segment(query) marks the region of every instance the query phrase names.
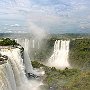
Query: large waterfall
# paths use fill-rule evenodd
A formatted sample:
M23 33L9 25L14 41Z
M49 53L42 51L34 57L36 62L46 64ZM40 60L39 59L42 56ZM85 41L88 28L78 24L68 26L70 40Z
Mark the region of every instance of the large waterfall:
M29 73L33 73L33 69L30 59L28 52L29 48L29 41L30 40L26 39L25 40L24 53L24 63L26 68L26 72Z
M30 48L29 50L30 44L30 40L25 38L26 39L19 38L21 39L16 39L17 42L24 47L24 61L25 69L27 73L31 73L37 75L37 76L45 74L44 73L44 71L40 72L36 69L33 69L31 62L30 55L29 57L29 52ZM31 48L35 48L35 41L33 39L32 45L33 47Z
M25 77L24 66L23 66L23 62L21 57L20 50L17 48L12 50L13 50L1 51L1 53L2 55L7 55L9 57L9 61L10 63L8 63L8 68L11 65L11 70L13 70L13 76L14 76L15 83L17 87L16 88L17 88L17 90L20 90L23 85L24 82L26 83L27 82L26 76ZM5 77L8 79L8 77L10 78L12 77L12 75L10 75L10 71L8 76ZM11 86L14 87L9 83ZM6 72L8 72L7 69ZM8 81L11 81L11 80L8 80ZM9 89L12 90L12 89ZM10 70L10 69L9 70ZM5 72L5 71L4 71ZM7 74L8 74L8 73ZM11 77L10 76L11 76Z
M69 55L69 45L70 41L68 40L56 40L54 46L54 51L52 55L48 61L48 64L49 66L58 68L63 69L66 67L70 67L70 65L68 61Z
M13 71L9 62L6 63L2 65L0 65L0 90L16 90L16 82L14 76Z
M39 86L42 85L44 84L42 82L35 79L34 80L32 79L28 80L28 78L26 76L25 69L27 73L31 73L35 74L40 75L43 73L35 70L34 72L32 65L31 66L31 62L28 54L28 47L29 43L28 39L25 39L24 42L21 42L25 49L24 52L24 60L22 59L20 50L19 46L18 48L1 49L0 52L3 56L4 55L8 56L9 60L8 58L7 62L1 65L0 66L0 90L39 90Z

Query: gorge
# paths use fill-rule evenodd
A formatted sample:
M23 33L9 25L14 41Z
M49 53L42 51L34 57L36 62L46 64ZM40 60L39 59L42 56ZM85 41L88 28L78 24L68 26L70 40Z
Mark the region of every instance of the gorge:
M75 40L67 39L52 39L50 43L49 43L52 47L52 52L50 56L49 54L49 58L48 60L46 59L47 64L44 64L44 61L42 65L42 61L36 59L38 58L33 58L36 60L32 60L30 56L32 55L30 49L31 51L31 47L34 51L36 48L37 52L34 52L36 56L39 50L41 49L40 44L40 42L26 38L15 38L15 40L18 44L13 45L9 45L9 46L5 43L3 44L6 45L8 46L3 46L2 47L3 43L0 47L0 86L0 90L66 90L64 89L71 90L76 90L73 88L79 88L78 90L82 89L83 90L83 86L88 90L90 90L86 88L89 88L89 66L89 47L90 43L89 39L73 39ZM43 49L42 53L47 53L44 51L45 49L49 51L49 49L43 48ZM88 84L87 86L83 83L82 79ZM80 86L78 87L73 85L77 85L79 83ZM41 53L37 55L40 55L43 54ZM44 60L43 55L42 56L43 60ZM84 57L85 55L85 59L83 59ZM78 67L75 66L79 65L78 66ZM1 40L0 43L1 45ZM52 45L51 43L52 41ZM44 55L45 57L45 54Z

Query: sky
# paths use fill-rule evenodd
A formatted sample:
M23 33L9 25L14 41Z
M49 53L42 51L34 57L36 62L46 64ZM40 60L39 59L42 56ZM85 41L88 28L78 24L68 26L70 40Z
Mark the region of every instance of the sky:
M3 33L25 33L32 32L33 30L38 32L42 30L45 32L50 33L90 33L90 0L0 0L0 32Z

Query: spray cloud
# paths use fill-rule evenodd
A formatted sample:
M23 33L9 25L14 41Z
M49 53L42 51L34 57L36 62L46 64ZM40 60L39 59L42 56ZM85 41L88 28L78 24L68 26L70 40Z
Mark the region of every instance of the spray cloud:
M41 40L45 38L47 35L44 29L38 26L32 22L29 22L29 28L35 39Z

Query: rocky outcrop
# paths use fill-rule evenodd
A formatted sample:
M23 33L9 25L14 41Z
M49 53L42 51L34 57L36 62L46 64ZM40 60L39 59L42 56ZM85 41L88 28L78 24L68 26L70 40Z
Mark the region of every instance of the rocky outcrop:
M5 64L3 63L7 63L8 57L9 56L3 55L0 54L0 65Z
M21 45L18 44L18 45L15 45L14 47L11 46L11 48L10 48L10 45L9 48L6 48L6 47L4 48L4 45L3 48L0 48L7 51L7 50L14 49L14 48L19 48L20 49L21 57L22 57L22 59L24 59L24 48ZM0 65L2 65L2 64L7 63L7 60L8 60L8 56L0 54ZM6 50L6 49L8 49ZM8 46L7 46L8 47Z
M24 58L24 48L20 45L19 45L15 47L20 49L21 56L23 60Z

